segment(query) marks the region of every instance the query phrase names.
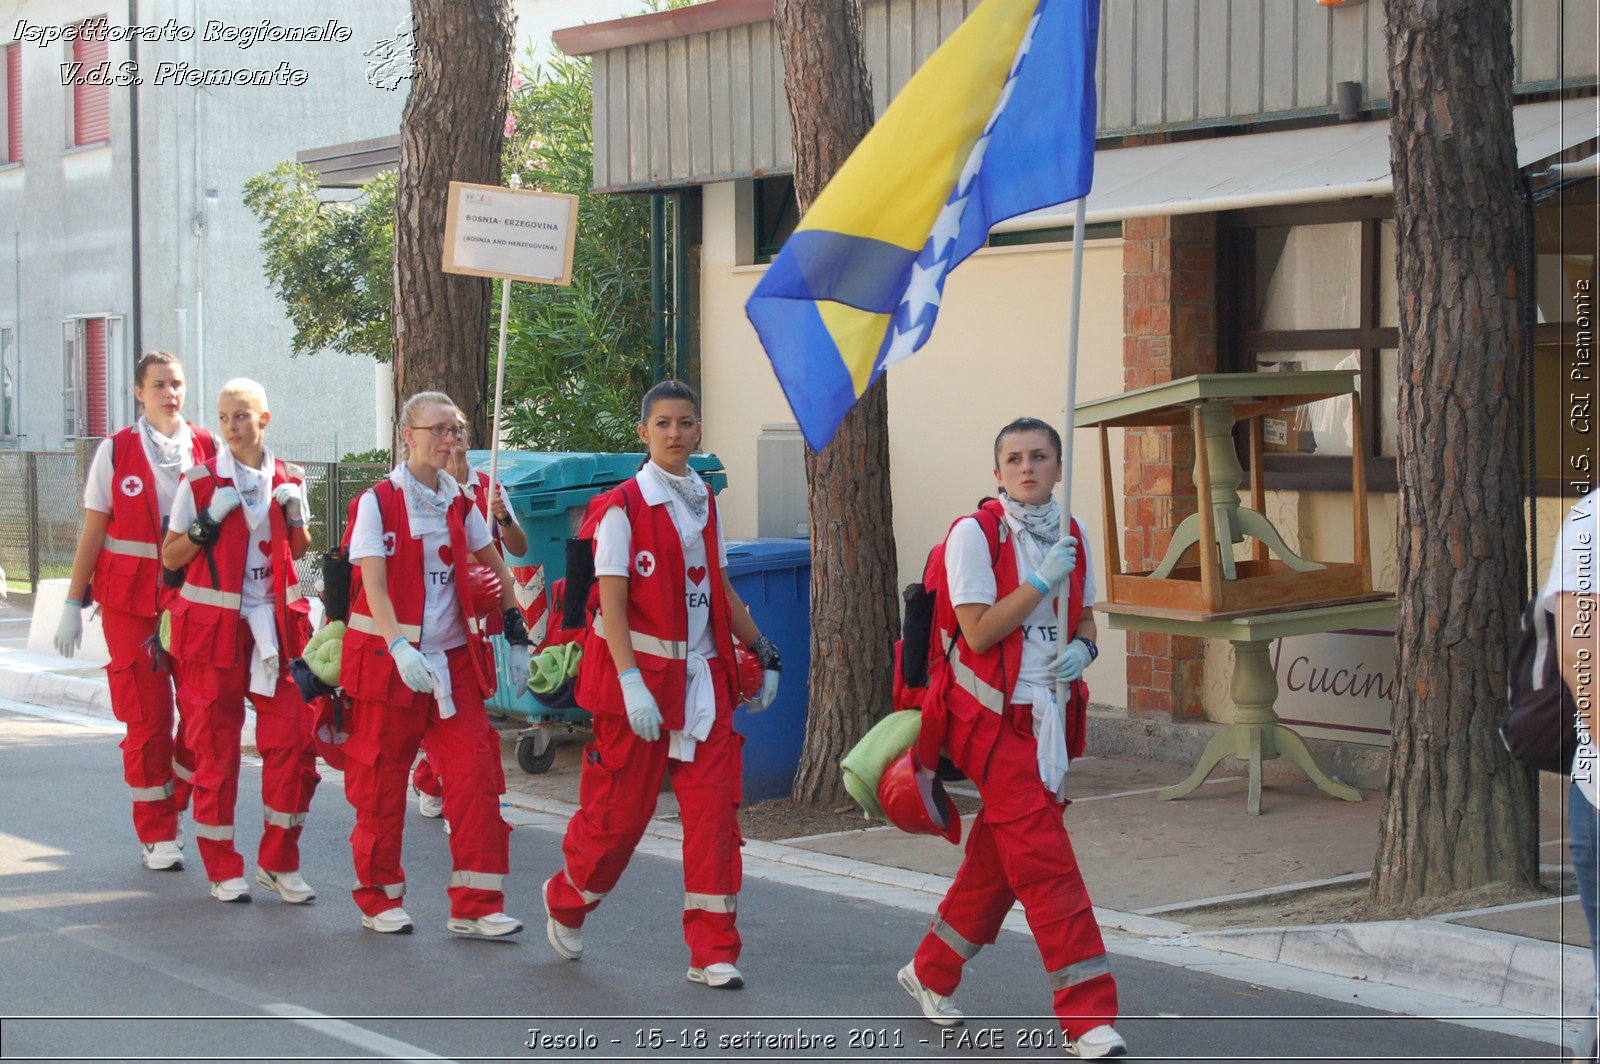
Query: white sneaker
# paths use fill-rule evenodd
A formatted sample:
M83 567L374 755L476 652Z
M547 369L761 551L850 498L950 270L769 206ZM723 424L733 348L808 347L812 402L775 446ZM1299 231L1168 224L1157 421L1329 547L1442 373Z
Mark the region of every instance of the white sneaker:
M175 839L148 844L141 844L141 860L146 868L156 871L175 871L182 870L184 866L184 858L180 842Z
M547 895L548 881L541 891L547 918L547 939L554 950L565 959L572 961L581 960L584 949L584 932L582 927L572 928L560 923L551 914Z
M382 912L374 916L363 915L361 921L363 926L380 933L391 934L411 934L414 929L414 924L403 908L394 908Z
M443 796L434 796L422 792L413 785L412 789L418 800L419 812L423 817L436 819L443 816Z
M690 967L685 975L688 981L708 986L715 989L741 989L745 985L742 975L734 965L729 963L716 963L703 967Z
M1123 1038L1109 1025L1101 1025L1090 1030L1068 1044L1067 1051L1070 1055L1082 1058L1119 1057L1127 1055L1127 1047Z
M955 1007L948 996L938 994L925 986L916 976L913 962L904 966L897 974L897 981L919 1005L925 1018L937 1025L947 1027L963 1025L964 1013Z
M258 868L255 878L257 883L275 892L286 902L292 904L303 904L313 901L316 896L314 891L297 870L277 873Z
M247 881L241 877L236 877L224 880L212 882L210 890L212 896L217 900L223 902L247 902L252 901Z
M473 938L501 938L517 934L524 928L522 923L502 912L498 912L474 919L451 917L446 924L447 930L459 936Z
M450 836L452 833L451 825L447 819L442 821L443 832L446 836ZM442 798L441 801L441 813L438 815L442 816Z

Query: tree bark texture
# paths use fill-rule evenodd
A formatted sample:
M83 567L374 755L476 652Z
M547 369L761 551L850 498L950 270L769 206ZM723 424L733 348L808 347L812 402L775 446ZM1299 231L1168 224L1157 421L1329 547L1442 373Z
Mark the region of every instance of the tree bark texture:
M1512 129L1511 0L1389 0L1384 4L1391 85L1391 146L1398 253L1399 323L1399 487L1397 685L1389 779L1371 895L1377 904L1403 911L1487 883L1533 886L1537 881L1537 775L1512 763L1496 732L1505 707L1505 672L1523 602L1526 550L1520 457L1523 451L1525 217Z
M402 117L401 151L396 194L393 339L396 411L410 394L434 389L450 394L468 418L474 446L487 447L493 402L490 359L491 280L442 272L442 258L449 182L454 181L501 185L505 113L512 62L514 21L509 0L412 0L416 72Z
M900 621L889 459L886 380L880 378L848 414L833 441L820 454L808 450L806 461L812 544L811 593L811 659L807 731L793 791L795 801L816 805L845 801L838 763L867 729L891 709L894 646ZM860 0L777 0L776 15L794 142L796 194L803 213L874 123L872 96L862 48Z

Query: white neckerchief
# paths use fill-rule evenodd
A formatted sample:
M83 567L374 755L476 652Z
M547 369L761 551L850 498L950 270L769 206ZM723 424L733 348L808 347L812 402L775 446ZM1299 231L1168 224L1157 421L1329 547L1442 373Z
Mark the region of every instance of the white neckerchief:
M463 492L460 485L443 469L438 474L438 490L430 490L413 475L405 463L401 463L390 474L391 481L401 490L406 502L411 537L418 540L426 534L448 532L447 516L450 503Z
M649 476L659 485L669 504L674 507L682 519L677 522L681 538L686 545L702 533L707 523L709 511L709 489L698 473L691 468L686 476L678 476L663 469L653 461L648 461L641 471L641 476Z
M217 466L218 477L232 481L241 498L249 527L253 529L259 527L266 516L271 502L271 481L276 462L270 449L263 445L262 464L259 469L253 469L236 460L229 449L223 449L218 453Z
M274 602L270 600L244 612L243 617L252 633L253 647L248 686L249 692L270 697L275 694L281 671Z
M175 433L171 436L163 435L151 425L145 416L141 415L135 424L147 447L147 456L155 467L177 475L186 471L186 460L192 457L192 431L187 422L180 419Z
M1042 784L1058 801L1061 797L1070 762L1066 741L1066 730L1063 710L1056 702L1053 686L1018 683L1018 694L1020 698L1031 702L1033 731L1037 750L1037 766Z
M1046 551L1063 537L1063 515L1059 499L1052 497L1048 503L1035 505L1018 502L1002 491L999 497L1005 511L1008 522L1015 531L1033 541L1042 551Z

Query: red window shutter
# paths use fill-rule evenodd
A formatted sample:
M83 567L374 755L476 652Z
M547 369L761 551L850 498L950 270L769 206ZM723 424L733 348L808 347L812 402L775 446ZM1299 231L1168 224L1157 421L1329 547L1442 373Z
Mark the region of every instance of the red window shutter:
M93 85L79 83L74 85L74 144L81 146L101 143L110 140L110 108L109 87L103 84ZM79 63L78 74L80 80L98 69L108 58L108 46L104 40L78 40L73 41L73 61Z
M107 435L107 339L106 320L102 318L91 318L86 321L86 395L87 434L90 438Z
M7 131L6 162L19 164L23 159L22 120L22 57L20 44L11 44L4 49L7 105L6 127Z

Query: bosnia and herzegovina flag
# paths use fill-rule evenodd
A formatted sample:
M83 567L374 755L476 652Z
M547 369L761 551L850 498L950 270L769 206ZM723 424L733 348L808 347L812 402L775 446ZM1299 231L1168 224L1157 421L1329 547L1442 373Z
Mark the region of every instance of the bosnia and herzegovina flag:
M748 301L747 310L809 445L819 451L831 440L846 413L880 374L924 345L933 329L947 273L985 243L991 225L1018 214L1080 198L1091 186L1096 115L1095 68L1099 17L1099 0L985 0L921 67L815 201Z

